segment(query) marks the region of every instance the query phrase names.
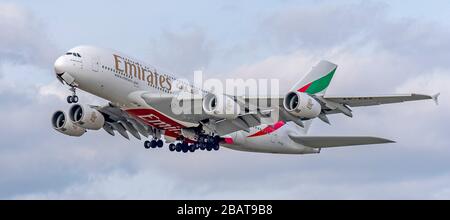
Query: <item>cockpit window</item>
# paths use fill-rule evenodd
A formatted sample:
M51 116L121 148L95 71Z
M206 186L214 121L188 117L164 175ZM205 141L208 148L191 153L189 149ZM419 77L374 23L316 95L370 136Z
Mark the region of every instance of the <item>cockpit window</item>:
M67 52L66 55L69 55L81 58L81 55L78 53Z

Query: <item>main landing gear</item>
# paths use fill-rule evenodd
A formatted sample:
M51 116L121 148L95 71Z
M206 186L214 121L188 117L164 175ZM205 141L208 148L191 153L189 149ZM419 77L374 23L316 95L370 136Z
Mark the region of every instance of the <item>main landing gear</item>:
M218 136L200 135L197 141L198 142L190 143L186 142L188 141L183 140L177 143L171 143L169 146L169 150L173 152L173 151L186 153L189 152L194 152L197 150L204 150L211 151L213 150L218 151L220 147L219 145L220 139L220 137Z
M219 146L220 140L221 140L220 136L215 135L217 136L201 134L198 137L196 142L189 141L182 136L178 137L176 142L170 143L168 147L171 152L184 152L182 153L194 152L198 150L202 150L211 151L213 150L218 151L220 147ZM163 148L164 143L160 138L154 137L152 141L148 140L144 142L144 146L146 149L155 148Z
M67 101L69 104L74 103L78 103L79 99L77 95L76 94L76 87L72 86L71 85L70 91L72 91L72 95L67 97Z
M162 140L158 139L154 139L150 141L148 141L148 140L144 142L144 146L146 149L155 148L162 148L164 144L164 142Z
M189 152L196 152L194 151L198 149L198 147L197 143L195 143L189 144L188 142L182 141L184 142L175 143L177 144L171 143L169 146L169 150L173 152L173 151L186 153Z

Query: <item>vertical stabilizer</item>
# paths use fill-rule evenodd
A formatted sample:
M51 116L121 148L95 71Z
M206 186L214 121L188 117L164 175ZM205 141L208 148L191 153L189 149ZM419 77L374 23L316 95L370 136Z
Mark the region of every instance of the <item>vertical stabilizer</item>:
M291 91L297 91L305 93L312 95L324 95L337 69L337 65L332 63L324 60L319 62L319 64L313 67L311 71L301 80L295 84Z

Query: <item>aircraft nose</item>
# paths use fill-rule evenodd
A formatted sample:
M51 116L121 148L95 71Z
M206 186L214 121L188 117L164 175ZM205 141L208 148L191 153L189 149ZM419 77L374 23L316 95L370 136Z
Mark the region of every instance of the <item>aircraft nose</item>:
M61 74L67 71L65 69L66 65L65 58L62 56L60 57L55 61L54 65L54 69L56 74Z

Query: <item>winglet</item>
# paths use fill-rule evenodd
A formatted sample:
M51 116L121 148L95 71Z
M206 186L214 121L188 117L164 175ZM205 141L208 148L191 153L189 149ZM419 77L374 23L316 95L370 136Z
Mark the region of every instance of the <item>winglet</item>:
M440 95L440 93L438 93L432 96L433 101L437 104L435 105L439 105L439 100L438 99Z

